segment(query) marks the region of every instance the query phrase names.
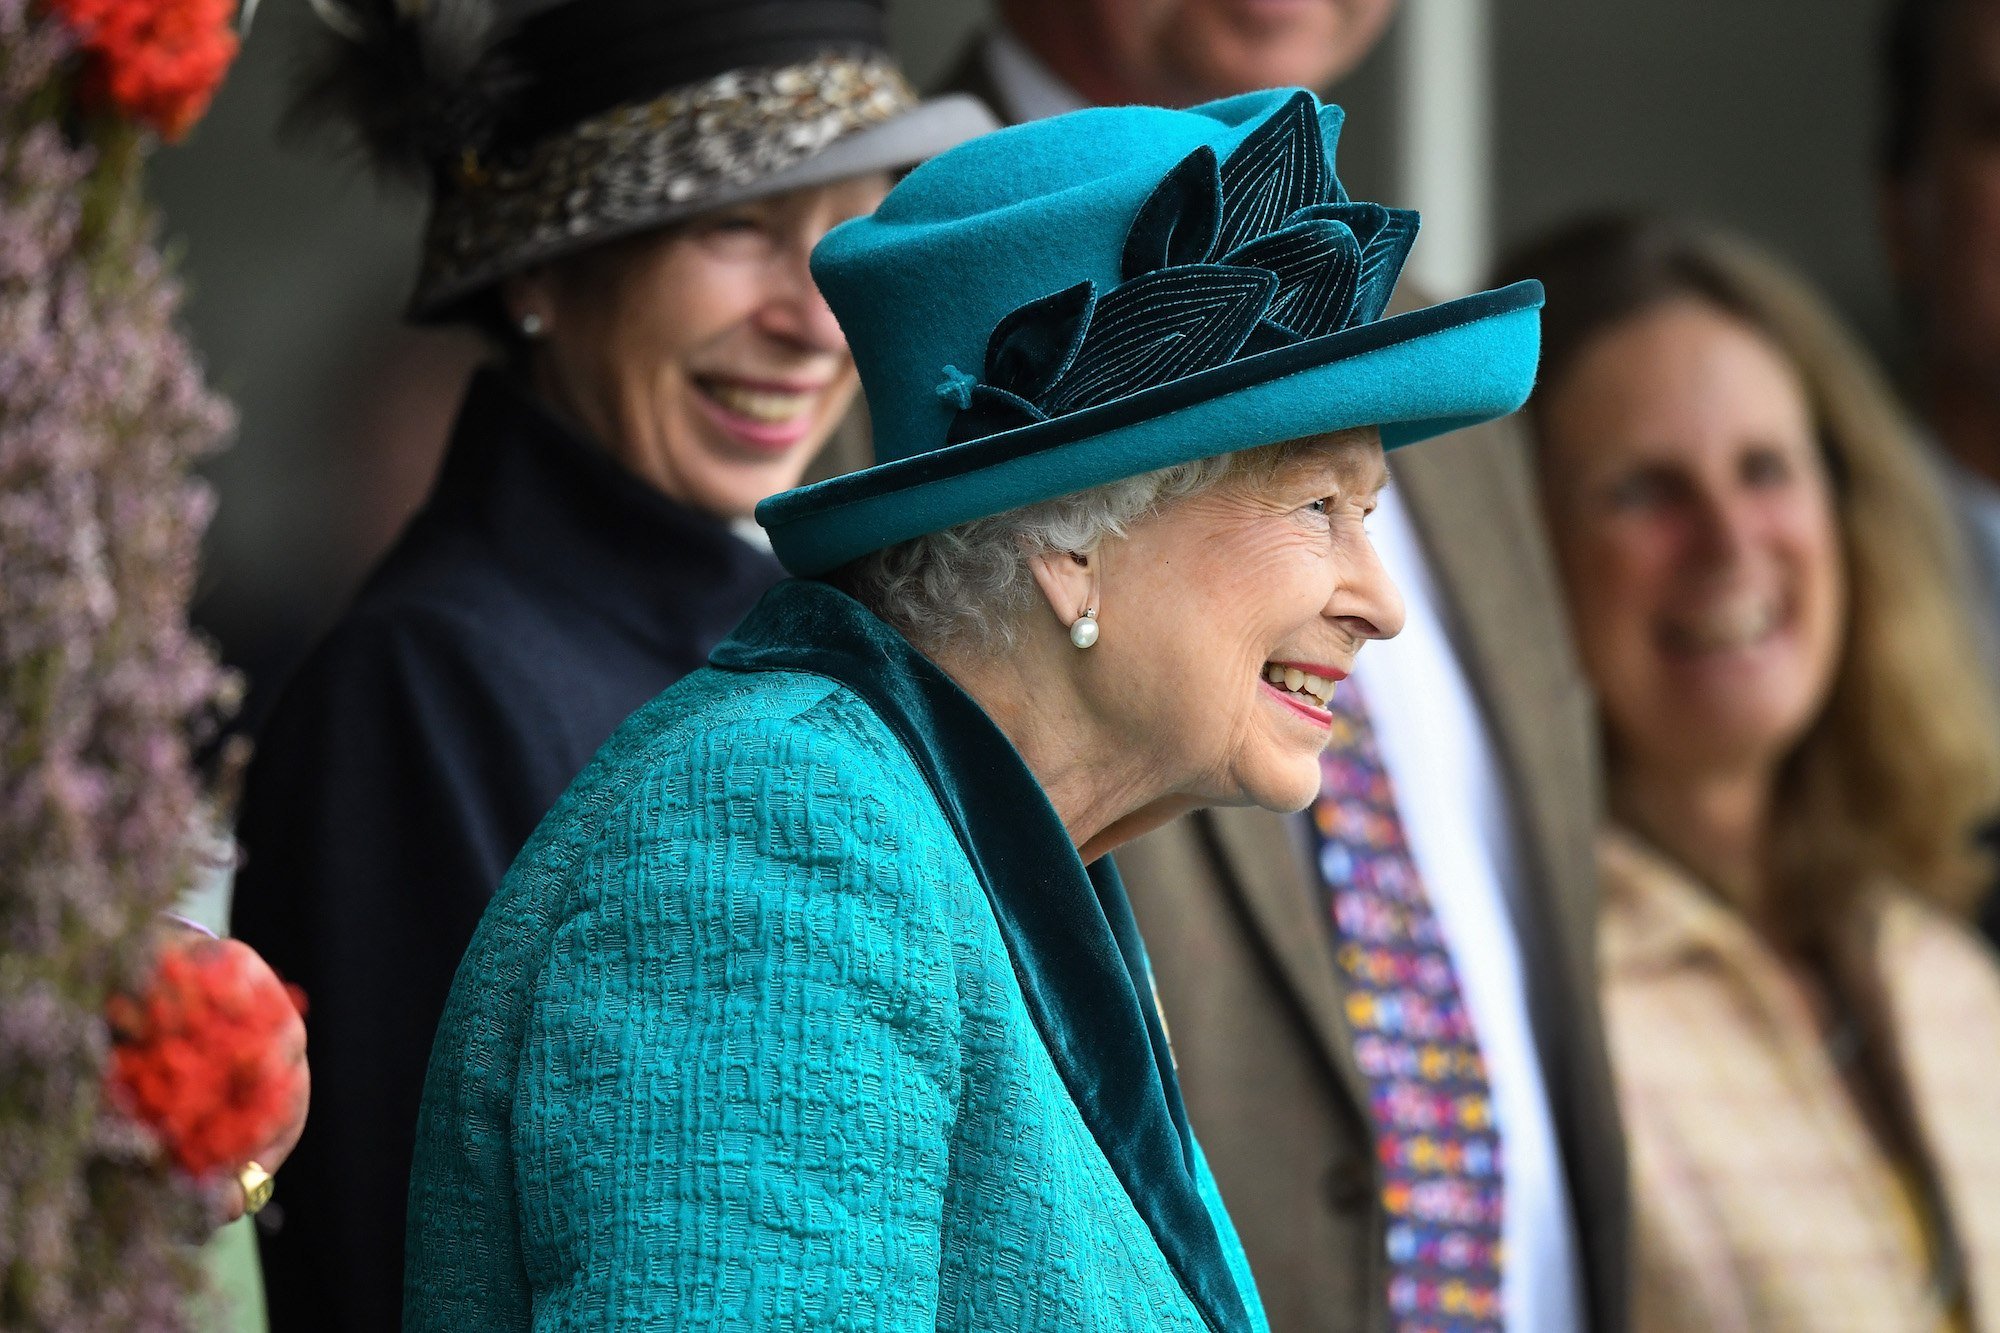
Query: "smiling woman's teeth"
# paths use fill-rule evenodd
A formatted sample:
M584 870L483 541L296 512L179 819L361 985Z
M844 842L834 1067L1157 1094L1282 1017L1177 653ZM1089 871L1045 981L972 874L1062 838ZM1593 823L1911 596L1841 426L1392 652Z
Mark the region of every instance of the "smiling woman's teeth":
M1769 605L1751 604L1723 608L1702 616L1688 619L1672 627L1671 637L1678 647L1686 650L1708 652L1733 650L1753 646L1777 628L1780 618L1778 611Z
M1307 696L1319 707L1324 708L1330 704L1335 692L1336 682L1292 667L1281 666L1275 663L1267 663L1264 674L1265 679L1282 689Z
M702 388L712 398L727 410L760 422L775 424L794 420L812 407L815 395L807 393L761 390L715 381L702 381Z

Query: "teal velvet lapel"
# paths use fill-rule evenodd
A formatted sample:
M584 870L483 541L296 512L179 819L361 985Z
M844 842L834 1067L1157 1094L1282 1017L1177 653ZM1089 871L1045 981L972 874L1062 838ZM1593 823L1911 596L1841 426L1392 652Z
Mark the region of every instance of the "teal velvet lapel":
M1066 1087L1141 1216L1209 1325L1218 1332L1252 1327L1211 1217L1196 1187L1191 1136L1151 990L1137 927L1111 857L1086 870L1052 806L1011 743L972 699L900 635L853 599L823 583L790 580L775 587L710 661L727 670L798 670L827 676L857 692L905 744L946 814L990 900L1034 1020Z

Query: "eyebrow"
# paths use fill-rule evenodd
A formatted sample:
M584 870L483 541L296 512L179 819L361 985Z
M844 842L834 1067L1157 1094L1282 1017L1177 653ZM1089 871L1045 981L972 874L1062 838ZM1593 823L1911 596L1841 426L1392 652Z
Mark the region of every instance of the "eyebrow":
M1374 467L1374 476L1363 475L1358 481L1351 482L1348 478L1341 478L1341 484L1345 487L1352 485L1356 490L1364 490L1371 494L1379 496L1395 483L1393 475L1385 462L1377 462Z

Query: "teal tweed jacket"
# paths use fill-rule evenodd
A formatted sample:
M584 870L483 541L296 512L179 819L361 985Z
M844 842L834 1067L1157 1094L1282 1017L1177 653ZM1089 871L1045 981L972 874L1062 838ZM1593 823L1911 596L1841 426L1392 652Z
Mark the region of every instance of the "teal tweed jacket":
M1261 1330L1265 1325L1239 1245L1187 1126L1129 908L1108 857L1085 871L1046 798L1003 735L945 676L852 600L821 584L781 584L705 668L633 715L571 787L514 864L463 961L434 1049L421 1116L408 1231L406 1326L413 1330L684 1328Z

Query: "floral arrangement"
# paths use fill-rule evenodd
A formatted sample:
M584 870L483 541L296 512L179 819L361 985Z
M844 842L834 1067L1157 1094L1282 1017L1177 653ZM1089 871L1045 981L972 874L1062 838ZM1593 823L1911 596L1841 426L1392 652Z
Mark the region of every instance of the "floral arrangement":
M199 542L212 502L189 468L225 436L231 421L175 325L180 297L154 242L155 220L140 191L140 167L157 134L184 131L219 76L219 41L206 0L101 0L41 7L30 0L0 0L0 585L0 1015L0 1328L42 1330L170 1329L182 1325L195 1272L186 1241L205 1230L201 1192L163 1157L151 1136L103 1095L111 1044L105 1005L151 973L159 918L190 877L201 794L189 749L229 692L229 680L186 623Z

